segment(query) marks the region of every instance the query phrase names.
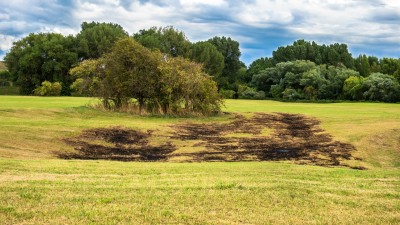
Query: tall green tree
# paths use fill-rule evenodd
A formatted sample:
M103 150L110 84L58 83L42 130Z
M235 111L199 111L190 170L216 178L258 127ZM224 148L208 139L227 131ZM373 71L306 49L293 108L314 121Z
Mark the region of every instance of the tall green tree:
M82 59L93 59L100 58L104 54L110 51L115 42L120 39L128 36L128 33L120 25L112 23L86 22L81 23L81 31L76 35L78 45L79 53L79 57Z
M192 45L190 55L190 59L196 62L203 64L205 72L214 77L217 78L222 75L222 71L224 67L224 57L218 50L215 46L208 42L201 41L196 43Z
M168 54L173 57L181 56L184 57L189 57L191 45L191 43L183 32L178 30L171 26L161 27L160 28L154 27L147 29L141 30L133 35L134 39L141 44L146 47L152 49L158 49L163 53Z
M299 60L308 60L314 62L319 65L321 64L334 65L334 66L343 65L349 68L353 68L354 64L352 56L349 52L346 44L342 44L336 43L329 45L319 45L314 42L310 42L303 40L297 40L291 45L279 47L277 50L273 51L273 59L277 62L275 63L283 62Z
M70 71L77 79L73 86L78 92L100 97L102 98L104 106L109 109L118 109L126 107L130 104L132 98L136 98L140 110L142 110L148 100L154 98L160 88L159 80L160 74L157 68L161 61L161 54L149 50L130 38L119 39L112 48L111 52L98 59L84 61Z
M104 82L106 83L104 97L107 99L112 99L116 106L118 108L129 103L130 98L135 98L138 102L140 111L144 107L145 103L156 96L158 90L160 89L158 80L161 75L157 68L161 62L161 57L159 53L151 51L130 38L125 38L117 42L113 47L110 53L103 56L106 75Z
M370 74L370 65L368 57L364 54L363 55L359 55L358 58L355 59L355 66L356 70L360 73L361 76L366 77Z
M225 89L233 89L232 85L234 85L238 79L238 72L244 65L240 60L241 53L239 47L239 42L234 40L229 37L217 37L217 36L207 41L212 44L213 44L224 57L224 68L221 75L217 80L219 87Z
M388 58L383 58L380 62L381 67L381 71L380 72L385 74L392 75L398 74L400 71L400 59Z
M33 94L33 90L41 85L42 81L57 82L62 82L62 89L61 94L66 95L70 94L69 86L73 82L73 78L69 76L68 72L72 65L78 62L78 56L75 43L75 39L71 36L66 37L60 34L50 33L41 33L35 34L31 33L26 37L14 43L9 53L6 54L5 60L11 74L17 78L17 85L20 86L20 93L28 95Z

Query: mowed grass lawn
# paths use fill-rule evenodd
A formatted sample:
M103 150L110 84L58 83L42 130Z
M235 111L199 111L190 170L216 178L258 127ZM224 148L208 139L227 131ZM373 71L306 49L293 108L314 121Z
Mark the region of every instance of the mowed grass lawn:
M314 166L298 165L288 162L218 162L196 163L86 161L57 159L53 152L68 150L62 138L78 135L84 129L100 127L121 126L142 130L164 130L176 123L191 122L207 122L228 121L229 115L206 118L181 118L150 116L136 116L123 113L101 112L84 106L97 100L86 98L61 97L52 98L9 96L0 96L0 224L400 224L400 105L377 103L334 103L330 104L286 103L269 101L228 100L224 111L247 114L255 112L278 112L299 113L314 117L322 121L321 126L337 140L353 144L358 150L353 154L363 160L353 163L369 168L363 171L346 168L330 168Z

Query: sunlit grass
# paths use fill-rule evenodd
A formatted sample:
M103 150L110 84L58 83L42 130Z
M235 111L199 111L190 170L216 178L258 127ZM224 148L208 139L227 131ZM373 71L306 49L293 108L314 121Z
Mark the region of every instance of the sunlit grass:
M329 224L343 223L348 224L397 224L400 219L399 185L400 179L398 171L359 171L346 169L303 166L280 163L128 163L97 161L17 160L4 160L0 161L0 203L0 220L10 224L21 223L48 224L71 223L75 224L122 223L139 224L148 223L163 224L168 223L234 224L243 223L248 224L283 223L302 224L306 223Z
M101 127L122 126L142 130L156 130L161 135L168 133L176 123L198 123L227 122L233 115L223 115L212 117L193 117L143 116L94 110L85 106L97 100L92 98L0 96L0 224L197 224L400 224L400 105L377 103L332 103L326 104L304 103L287 103L272 101L227 100L224 111L232 113L243 113L247 116L255 112L276 112L299 113L319 119L323 128L333 135L334 139L353 144L357 147L356 156L362 158L362 162L355 162L370 169L361 171L344 168L327 168L314 166L296 165L286 162L187 163L175 163L186 160L178 157L171 159L172 163L128 163L105 161L60 160L55 158L54 151L67 151L72 148L64 144L62 138L75 136L85 129ZM194 142L179 141L180 153L204 150L204 146L191 147ZM152 137L151 142L162 142L161 137ZM263 135L270 135L272 130L264 128ZM249 135L244 133L235 136Z

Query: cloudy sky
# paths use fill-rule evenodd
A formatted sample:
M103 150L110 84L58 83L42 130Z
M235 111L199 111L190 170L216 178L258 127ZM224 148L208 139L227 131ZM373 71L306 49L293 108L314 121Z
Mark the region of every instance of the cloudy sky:
M322 44L329 44L338 42L347 44L354 57L362 53L379 57L400 57L400 0L394 0L0 0L0 61L10 48L13 42L32 32L56 32L64 34L76 34L80 29L80 24L84 21L112 22L120 24L131 34L141 29L146 29L152 26L164 26L171 25L184 32L191 41L206 40L215 36L228 36L240 42L242 59L247 65L257 58L271 56L273 50L280 46L289 44L298 39L313 40Z

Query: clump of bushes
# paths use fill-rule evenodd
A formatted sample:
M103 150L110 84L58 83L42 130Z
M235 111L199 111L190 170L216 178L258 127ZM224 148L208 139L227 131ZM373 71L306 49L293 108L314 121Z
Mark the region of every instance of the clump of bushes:
M71 86L79 95L95 96L101 98L103 108L109 110L137 112L140 114L144 113L159 114L171 114L175 115L196 114L206 115L220 112L221 105L223 104L222 99L218 91L216 82L204 71L202 65L181 57L170 57L159 52L149 50L130 38L126 38L120 40L115 44L110 53L104 54L101 58L94 60L86 60L76 67L70 70L70 74L77 79Z
M240 99L256 99L258 100L265 99L266 95L264 91L257 91L255 88L249 87L245 85L240 85L239 84L238 93Z
M45 82L42 82L41 86L37 87L34 91L34 94L40 96L59 96L61 95L62 85L60 82L56 82L52 83L48 81L43 81Z
M221 89L219 92L222 98L227 99L234 99L236 92L232 90L227 90Z

